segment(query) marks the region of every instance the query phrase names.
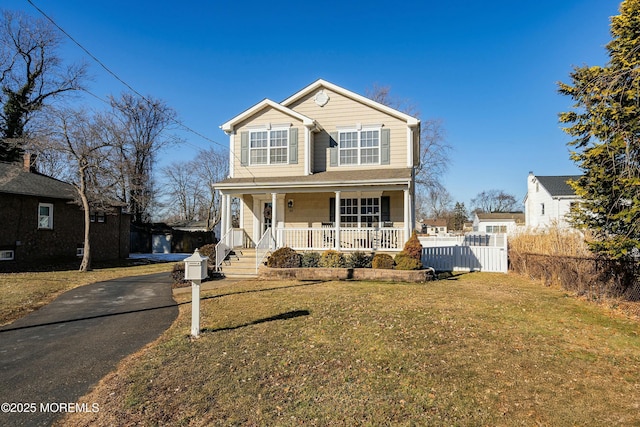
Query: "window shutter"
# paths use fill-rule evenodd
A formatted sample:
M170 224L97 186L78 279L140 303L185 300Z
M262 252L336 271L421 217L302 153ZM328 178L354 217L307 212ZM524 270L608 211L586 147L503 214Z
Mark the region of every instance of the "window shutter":
M381 165L390 165L390 129L381 129L381 134L380 155Z
M244 131L246 132L241 132L241 154L240 158L242 167L243 166L247 166L249 163L249 132Z
M331 132L330 135L330 141L329 145L330 155L330 166L338 166L339 145L338 142L338 132Z
M331 222L335 222L335 198L331 198L329 199L330 203L330 208L329 221Z
M289 164L298 164L298 128L291 128L289 132Z
M390 210L390 197L388 196L382 196L381 199L381 221L386 222L387 222L391 221Z

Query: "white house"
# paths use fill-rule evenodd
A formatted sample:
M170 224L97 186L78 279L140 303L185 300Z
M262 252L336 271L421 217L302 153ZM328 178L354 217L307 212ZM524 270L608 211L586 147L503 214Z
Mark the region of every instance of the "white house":
M569 182L580 178L580 176L573 175L555 176L537 176L530 172L528 177L527 188L527 194L524 202L525 206L526 226L532 228L545 228L554 225L561 227L570 227L567 219L567 215L570 211L572 205L580 201L579 197L575 193Z
M494 212L490 213L474 213L473 230L474 232L485 233L509 234L513 232L520 226L524 226L525 220L525 214L518 212Z

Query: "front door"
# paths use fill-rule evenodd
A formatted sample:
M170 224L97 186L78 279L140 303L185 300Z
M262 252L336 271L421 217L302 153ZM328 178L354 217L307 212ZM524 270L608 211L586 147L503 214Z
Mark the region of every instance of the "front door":
M268 228L272 227L272 213L273 211L272 206L272 202L266 202L264 203L263 204L263 224L262 233L266 232Z

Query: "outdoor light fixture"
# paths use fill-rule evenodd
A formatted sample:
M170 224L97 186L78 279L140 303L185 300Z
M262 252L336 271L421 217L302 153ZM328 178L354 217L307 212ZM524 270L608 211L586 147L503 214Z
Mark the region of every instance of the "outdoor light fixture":
M287 203L287 205L289 209L293 209L294 205L294 201L293 199L289 199Z

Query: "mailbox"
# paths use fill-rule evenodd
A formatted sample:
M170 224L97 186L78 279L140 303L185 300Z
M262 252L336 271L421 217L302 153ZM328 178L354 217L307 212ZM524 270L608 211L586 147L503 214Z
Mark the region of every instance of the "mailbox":
M192 255L184 260L185 264L185 280L193 281L195 280L199 281L204 279L208 277L208 257L199 255L200 254L197 248Z

